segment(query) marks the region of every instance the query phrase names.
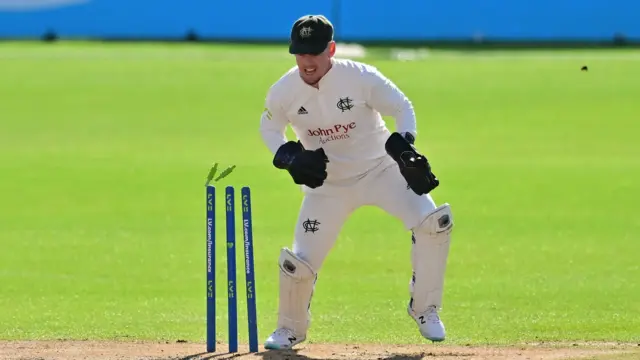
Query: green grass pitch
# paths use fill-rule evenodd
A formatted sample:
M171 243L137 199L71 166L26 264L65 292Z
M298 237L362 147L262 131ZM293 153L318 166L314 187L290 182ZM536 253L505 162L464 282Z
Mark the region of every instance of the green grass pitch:
M278 256L280 248L291 244L294 223L302 196L287 173L271 167L272 156L260 140L258 124L267 88L294 63L283 47L154 45L28 44L0 44L0 339L147 339L205 341L205 227L204 182L208 169L215 161L238 168L220 184L252 187L259 332L261 344L274 327L277 310ZM443 315L450 344L503 344L534 341L638 341L640 332L640 186L640 56L636 51L526 52L453 56L439 53L420 61L398 62L379 54L365 61L375 65L401 87L416 105L419 130L416 146L429 157L442 185L432 193L437 203L450 202L456 221L447 274ZM350 218L321 272L313 302L309 343L419 343L424 341L407 314L410 237L398 221L375 208L362 208ZM218 227L218 340L226 341L224 227ZM247 342L246 308L243 275L238 271L240 343ZM217 204L219 225L225 222L222 201ZM239 270L245 261L238 250ZM242 236L238 212L238 243Z

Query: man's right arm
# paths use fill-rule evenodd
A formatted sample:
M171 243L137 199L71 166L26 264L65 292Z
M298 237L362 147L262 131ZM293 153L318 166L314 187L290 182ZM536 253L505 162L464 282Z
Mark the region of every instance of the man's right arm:
M286 115L280 105L275 101L273 93L270 90L265 101L265 108L262 114L260 124L260 131L263 141L274 156L280 147L287 142L286 133L285 134L286 128L289 122Z
M315 151L306 151L299 141L287 141L286 134L286 127L289 123L286 114L279 103L275 100L271 90L267 95L265 106L261 119L260 130L263 141L274 155L273 164L276 168L287 170L290 174L296 184L305 185L312 188L318 187L322 185L327 176L326 169L326 163L328 161L324 152L321 148Z

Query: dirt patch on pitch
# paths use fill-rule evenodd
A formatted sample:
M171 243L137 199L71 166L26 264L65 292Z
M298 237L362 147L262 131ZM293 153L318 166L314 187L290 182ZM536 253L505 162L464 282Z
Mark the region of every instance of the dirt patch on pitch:
M240 352L235 354L218 353L204 353L204 344L199 344L180 342L170 343L99 341L0 341L0 359L23 360L29 359L74 360L98 359L102 360L159 359L184 360L221 359L252 360L260 359L269 360L417 360L423 359L432 360L519 360L616 359L626 360L640 359L640 344L596 343L573 343L563 344L543 343L504 347L462 346L451 346L439 344L409 345L354 345L312 344L300 345L296 351L274 352L261 350L256 354L247 354L247 348L241 347ZM219 351L226 351L226 345L219 345ZM620 357L609 357L613 355L620 355Z

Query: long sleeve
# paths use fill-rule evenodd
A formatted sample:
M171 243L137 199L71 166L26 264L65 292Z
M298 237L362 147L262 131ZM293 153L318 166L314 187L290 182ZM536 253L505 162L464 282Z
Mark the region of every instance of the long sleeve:
M375 109L383 116L390 116L394 118L396 122L396 131L400 133L409 132L416 136L417 134L417 128L415 112L412 103L407 97L395 84L376 69L372 67L369 70L363 73L369 91L368 102L371 107Z
M280 146L287 142L286 133L286 128L289 122L284 112L279 104L275 101L273 93L269 91L265 103L265 108L262 114L260 122L260 131L263 141L272 153L275 154Z

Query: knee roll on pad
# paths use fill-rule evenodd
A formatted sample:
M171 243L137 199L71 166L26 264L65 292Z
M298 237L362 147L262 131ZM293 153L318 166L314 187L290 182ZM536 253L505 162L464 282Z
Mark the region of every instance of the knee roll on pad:
M287 248L282 248L279 259L280 275L279 279L280 283L279 311L278 316L278 327L283 327L291 329L296 335L301 336L305 335L310 323L310 319L309 308L317 274L313 268L304 260Z
M311 265L287 248L282 248L279 259L279 263L281 270L285 275L293 278L299 281L315 277L315 272L311 266Z
M426 310L430 306L441 307L444 283L444 278L450 243L450 235L454 224L453 217L449 204L445 203L427 215L423 221L413 231L411 256L413 271L409 289L413 300L413 310L419 313Z
M446 203L436 208L433 212L428 214L424 220L417 226L413 233L425 231L434 236L443 233L447 235L450 233L454 225L452 212L449 204Z

